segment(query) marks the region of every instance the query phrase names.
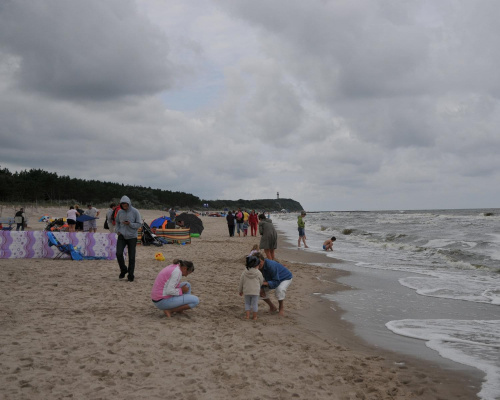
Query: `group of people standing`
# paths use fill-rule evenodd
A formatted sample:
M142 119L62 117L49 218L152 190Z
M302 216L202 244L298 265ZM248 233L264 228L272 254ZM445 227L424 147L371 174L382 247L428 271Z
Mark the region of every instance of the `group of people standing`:
M266 217L265 213L257 214L255 210L251 210L250 214L238 207L238 211L234 212L229 211L226 217L230 237L234 237L236 228L239 237L242 231L244 237L247 236L248 225L251 229L251 236L257 236L257 229L261 237L259 248L264 250L268 259L273 260L275 259L274 252L277 247L278 241L278 236L271 219Z
M94 218L86 221L89 232L97 232L97 227L96 218L99 218L100 211L94 207L90 202L87 206L87 210L82 210L78 204L69 207L69 209L67 212L67 218L68 230L69 232L82 231L84 230L84 222L80 221L76 221L79 216L85 215Z
M232 237L235 235L235 228L238 235L240 237L242 232L244 237L248 235L248 227L250 227L251 232L251 236L257 236L258 217L254 209L249 214L246 210L242 210L238 207L238 211L229 211L226 217L229 232L229 236Z

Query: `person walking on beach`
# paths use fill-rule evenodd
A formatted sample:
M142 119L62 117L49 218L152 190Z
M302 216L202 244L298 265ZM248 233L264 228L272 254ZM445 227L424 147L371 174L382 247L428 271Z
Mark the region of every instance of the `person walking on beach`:
M298 230L299 234L298 245L299 249L301 246L301 240L304 244L304 247L307 248L305 230L305 223L303 219L306 215L306 211L302 211L299 217L298 218Z
M252 319L257 320L258 305L260 292L264 281L263 275L257 267L259 266L260 262L259 258L252 256L246 257L246 268L240 277L239 290L240 297L244 295L245 305L245 319L250 319L250 313L252 310Z
M75 232L76 222L77 224L76 218L80 215L74 206L70 206L69 210L67 212L67 217L68 231L71 232Z
M333 242L336 241L336 237L332 236L332 238L327 240L323 243L323 250L328 251L333 251Z
M151 298L154 304L158 309L162 310L167 317L171 317L173 312L181 313L186 310L196 307L199 303L198 297L191 294L191 286L189 282L180 282L182 277L186 277L194 271L194 265L191 261L179 260L174 260L172 264L162 269L157 276L153 285L151 294Z
M275 250L277 247L278 236L271 219L266 219L265 214L259 214L259 232L261 235L260 246L259 244L260 249L264 249L266 255L269 260L274 260L275 256Z
M240 236L240 232L243 231L243 227L244 215L240 208L238 208L238 211L235 216L236 220L236 228L238 235L239 236Z
M245 210L243 210L243 230L244 236L245 238L248 234L249 220L249 213Z
M123 279L128 272L128 281L133 282L135 278L135 262L137 239L137 231L142 225L141 217L139 211L132 206L130 200L127 196L123 196L120 201L120 206L121 208L118 212L115 219L116 225L116 233L118 234L116 251L116 255L120 270L119 279ZM127 269L124 258L124 253L125 247L128 247L128 254L129 264Z
M266 259L260 253L257 258L259 263L257 268L260 270L264 278L264 282L262 283L261 298L270 306L270 312L275 312L277 308L269 298L269 290L275 290L275 295L279 304L279 315L284 317L284 300L286 296L286 291L291 283L293 276L289 269L276 261L272 260ZM251 259L254 258L253 256L247 258Z
M248 222L249 222L251 232L251 236L257 236L258 220L258 216L255 212L255 210L252 210L249 216Z
M16 226L16 231L20 231L18 230L24 231L25 223L25 219L24 208L20 208L20 210L15 213L14 222L15 220Z
M233 212L229 211L227 216L226 217L227 222L228 226L229 234L230 237L234 237L235 227L235 216L231 213Z

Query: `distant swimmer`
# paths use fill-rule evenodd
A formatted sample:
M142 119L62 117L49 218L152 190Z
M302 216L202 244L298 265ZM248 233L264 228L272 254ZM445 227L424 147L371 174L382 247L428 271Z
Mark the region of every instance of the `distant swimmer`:
M326 240L323 244L323 249L326 251L331 250L329 251L333 251L333 242L336 241L336 237L332 236L331 239Z

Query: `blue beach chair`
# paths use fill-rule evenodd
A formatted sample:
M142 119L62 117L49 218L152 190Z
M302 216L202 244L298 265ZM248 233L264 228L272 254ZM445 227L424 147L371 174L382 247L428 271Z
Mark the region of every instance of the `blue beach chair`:
M61 244L57 239L52 232L47 232L46 231L49 243L49 246L54 246L61 252L54 258L57 259L61 258L64 253L70 256L72 260L105 260L107 257L89 256L85 256L77 249L71 244Z
M48 242L49 242L49 246L54 246L58 249L60 253L56 255L55 259L60 259L64 254L68 255L72 258L70 259L75 259L74 256L75 251L72 244L61 244L52 232L47 232ZM76 259L82 259L80 255L80 258L77 257Z

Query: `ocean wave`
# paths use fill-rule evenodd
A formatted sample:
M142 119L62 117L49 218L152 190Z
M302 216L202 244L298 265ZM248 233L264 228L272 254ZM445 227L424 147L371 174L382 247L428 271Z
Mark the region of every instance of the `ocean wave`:
M487 376L478 395L481 399L488 400L498 399L500 391L500 362L498 356L500 349L500 320L450 320L444 319L412 320L408 319L387 322L385 327L397 334L426 341L428 347L438 352L442 357L450 359L459 363L472 366L484 372Z

